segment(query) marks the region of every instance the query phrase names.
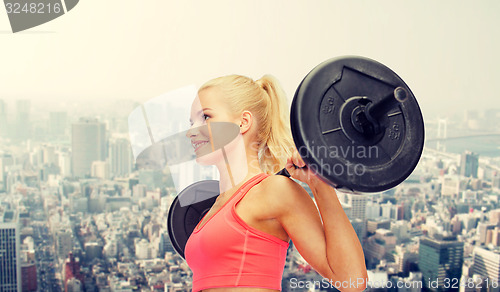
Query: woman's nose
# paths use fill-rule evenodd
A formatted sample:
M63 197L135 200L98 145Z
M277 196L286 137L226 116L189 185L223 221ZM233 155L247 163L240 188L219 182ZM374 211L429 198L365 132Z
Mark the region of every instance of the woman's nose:
M193 127L191 127L186 133L186 137L189 138L193 137L194 136L195 136L193 129Z
M194 122L186 133L186 137L189 138L194 137L199 134L199 126L195 124Z

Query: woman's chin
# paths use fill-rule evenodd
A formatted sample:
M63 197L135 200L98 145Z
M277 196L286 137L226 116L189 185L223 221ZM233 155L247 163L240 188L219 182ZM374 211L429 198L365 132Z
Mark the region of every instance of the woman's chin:
M196 159L196 163L198 163L200 165L212 165L212 164L208 162L210 161L206 161L205 157L197 157Z
M200 150L196 152L196 162L201 165L214 165L223 158L220 154L219 151L211 152L213 151L204 151Z

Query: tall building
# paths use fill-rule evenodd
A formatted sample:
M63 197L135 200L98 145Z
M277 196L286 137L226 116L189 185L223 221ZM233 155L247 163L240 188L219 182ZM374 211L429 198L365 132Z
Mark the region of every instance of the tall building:
M0 222L0 291L5 292L22 292L21 272L20 249L20 230L16 220L12 220L12 222ZM0 220L4 220L1 217Z
M351 214L353 219L356 218L360 219L364 221L365 221L366 217L366 211L367 199L366 195L355 194L347 193L342 193L343 197L343 198L342 202L351 206Z
M469 151L465 151L461 156L460 169L460 173L462 176L469 177L477 178L478 171L478 167L479 163L478 164L479 155L475 153Z
M496 173L495 173L492 178L492 184L493 188L495 188L500 189L500 174Z
M479 222L477 228L477 232L479 235L479 239L480 243L485 244L487 244L491 243L492 239L493 238L488 238L488 231L490 231L490 232L495 229L496 225L496 224L487 223L481 222Z
M488 277L488 283L491 283L493 287L488 287L490 291L500 291L500 290L497 284L500 283L500 255L498 251L490 250L486 249L482 247L476 246L473 252L473 266L472 270L474 274L480 275L483 279ZM487 281L483 281L484 285Z
M152 259L157 257L158 256L159 248L159 242L158 240L158 245L153 244L155 243L150 243L148 240L143 238L135 243L135 255L137 259Z
M62 150L57 152L58 162L60 173L63 177L67 177L71 176L71 154L67 151Z
M91 166L93 161L104 161L106 158L106 139L105 124L95 119L81 118L80 120L72 125L72 173L74 177L81 177L90 176L91 172Z
M372 219L367 220L367 231L371 233L375 233L377 229L385 229L390 230L391 228L391 221L388 219L383 219L381 218L376 220Z
M95 177L103 179L109 179L110 177L109 161L93 161L91 165L91 177Z
M394 262L394 250L396 243L396 238L394 234L390 230L384 229L378 229L373 236L368 237L365 244L363 246L363 250L366 257L369 263L378 263L380 260L385 259L389 261Z
M489 213L489 222L498 226L500 226L500 209L494 209L496 210L491 210Z
M169 236L168 233L169 232L161 232L160 238L159 249L159 255L162 257L164 257L166 252L176 253Z
M37 290L37 274L36 265L34 261L30 261L32 262L28 262L22 263L21 268L22 290L24 292L36 292Z
M125 138L118 137L110 139L109 148L109 156L111 171L112 176L123 177L127 177L132 172L133 164L134 164L132 150L129 140Z
M355 194L347 193L338 193L341 202L346 205L345 208L350 208L350 214L349 219L351 220L351 224L354 219L358 219L362 221L362 227L361 234L357 234L361 242L366 236L366 207L368 199L366 195Z
M95 242L86 242L84 246L86 258L86 261L89 262L96 258L101 258L102 256L102 251L103 247L101 243Z
M412 245L401 245L401 244L395 246L394 255L394 260L396 264L398 264L399 273L400 272L404 274L404 275L408 275L410 272L410 267L414 264L418 262L418 257L417 250L414 249Z
M60 259L61 258L66 258L68 255L73 249L73 242L74 244L73 234L70 228L64 227L60 228L62 229L56 231L55 239L56 243L55 246L56 252Z
M366 219L375 219L375 220L380 218L381 210L380 204L369 200L366 205Z
M4 191L7 189L6 178L7 180L8 167L14 164L14 159L12 155L10 154L0 154L0 191Z
M457 176L445 175L439 178L441 185L441 195L444 196L455 197L459 194L460 186L460 180Z
M80 264L79 260L75 258L72 252L70 252L67 259L65 260L64 269L64 280L63 278L64 284L65 292L74 291L85 291L81 288L83 288L84 277L80 270ZM78 287L78 289L74 288Z
M403 219L403 207L400 205L396 205L392 204L389 200L389 202L382 204L380 204L381 213L381 217L386 219L401 220Z
M464 243L456 240L456 237L442 237L437 234L437 238L421 237L419 245L419 261L418 265L423 277L423 285L431 291L458 291L458 285L456 289L450 289L452 281L459 281L461 277L462 272ZM438 284L437 285L429 284L433 282ZM449 284L447 289L445 288L447 283Z
M49 120L48 131L50 136L54 138L63 138L65 135L67 131L68 125L68 117L67 112L50 112L49 115Z

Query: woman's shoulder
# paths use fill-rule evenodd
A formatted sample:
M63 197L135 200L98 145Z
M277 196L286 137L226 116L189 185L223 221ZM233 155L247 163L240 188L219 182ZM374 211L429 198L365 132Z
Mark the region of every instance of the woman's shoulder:
M296 181L290 178L283 175L270 175L262 181L261 184L268 189L283 188L289 188L292 190L296 188L303 188Z
M292 179L285 176L279 175L270 175L261 182L261 190L260 194L265 202L274 208L286 210L301 203L305 199L311 199L309 195L305 189L298 183Z

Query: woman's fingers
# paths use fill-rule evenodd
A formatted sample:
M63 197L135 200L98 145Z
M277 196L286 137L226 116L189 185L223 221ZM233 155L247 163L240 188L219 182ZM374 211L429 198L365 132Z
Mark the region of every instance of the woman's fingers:
M287 162L285 166L287 170L290 174L292 178L299 180L305 183L307 183L310 177L310 172L301 158L293 153L292 156L287 159Z
M318 180L317 176L314 173L305 163L296 149L294 149L291 156L287 160L285 167L290 174L292 178L299 180L305 183L309 184Z
M293 164L300 168L305 167L305 164L300 155L296 149L294 149L292 153L292 160Z

